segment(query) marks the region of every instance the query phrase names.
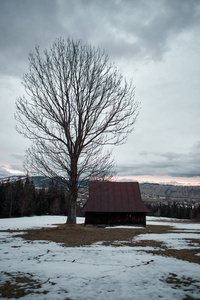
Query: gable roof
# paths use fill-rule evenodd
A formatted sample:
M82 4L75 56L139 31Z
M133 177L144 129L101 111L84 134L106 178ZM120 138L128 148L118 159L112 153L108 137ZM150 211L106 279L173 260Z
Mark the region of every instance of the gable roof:
M89 198L85 205L83 209L86 212L147 212L149 211L142 201L138 182L97 182L89 182Z

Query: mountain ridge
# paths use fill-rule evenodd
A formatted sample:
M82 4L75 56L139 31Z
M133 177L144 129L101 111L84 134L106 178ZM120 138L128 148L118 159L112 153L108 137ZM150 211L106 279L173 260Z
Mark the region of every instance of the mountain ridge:
M185 201L190 200L196 200L200 202L200 186L188 186L176 185L168 184L148 183L139 183L141 193L144 199L146 198L153 199L165 199L170 200L177 199ZM52 179L48 178L44 176L30 176L29 179L33 182L35 186L39 188L43 186L47 187L52 180ZM9 176L1 178L0 179L0 183L4 183L8 181L14 182L20 178L21 178L22 182L25 182L26 178L26 176Z

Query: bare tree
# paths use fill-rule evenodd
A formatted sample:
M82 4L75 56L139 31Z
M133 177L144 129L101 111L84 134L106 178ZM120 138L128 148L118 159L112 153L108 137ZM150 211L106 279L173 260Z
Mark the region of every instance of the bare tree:
M110 151L103 151L105 145L118 145L123 143L133 128L138 112L138 104L134 99L134 87L131 81L129 85L113 64L109 63L108 57L104 52L89 45L85 45L79 40L67 39L66 41L61 38L54 42L51 48L42 52L36 47L34 53L29 54L29 72L25 74L22 81L27 95L16 99L16 119L21 123L18 131L33 142L32 147L27 150L27 166L36 172L51 177L58 178L66 187L69 204L69 211L67 223L71 224L76 222L76 201L80 182L89 176L102 178L111 175L113 170L113 163Z

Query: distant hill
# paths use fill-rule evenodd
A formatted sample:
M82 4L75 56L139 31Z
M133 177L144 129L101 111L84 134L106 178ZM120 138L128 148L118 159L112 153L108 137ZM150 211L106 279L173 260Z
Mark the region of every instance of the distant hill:
M179 186L169 185L150 183L140 183L140 189L142 196L143 200L159 200L157 201L164 199L168 200L189 201L193 200L199 202L200 202L200 186ZM30 176L30 180L34 181L33 182L36 187L48 186L49 182L53 179L50 179L44 176ZM8 177L0 178L0 184L1 182L5 182L8 180L15 182L20 176L10 176ZM24 183L26 179L26 176L21 176L21 179ZM87 186L87 181L86 184Z
M141 182L140 187L141 195L142 193L144 199L149 197L150 198L155 198L155 199L159 198L175 200L176 199L181 201L196 200L200 202L200 186L181 186L167 185L148 183L142 183Z
M56 179L53 179L43 176L30 176L29 179L34 183L35 187L39 188L44 186L47 187L52 180L54 180L55 183L56 181ZM6 183L9 179L12 182L14 182L20 179L24 182L26 181L26 176L24 175L22 176L11 176L0 178L0 183ZM83 185L87 185L87 181L84 181Z
M53 179L50 179L44 176L31 176L29 177L30 181L34 181L33 182L36 187L48 186L49 182ZM4 183L8 181L9 179L12 182L14 182L18 180L19 178L24 182L26 181L26 177L25 175L23 176L11 176L0 178L0 183Z

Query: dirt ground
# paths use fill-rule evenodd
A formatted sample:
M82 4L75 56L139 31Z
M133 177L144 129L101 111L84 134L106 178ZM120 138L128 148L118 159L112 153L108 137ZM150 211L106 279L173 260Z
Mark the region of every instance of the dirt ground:
M82 224L72 225L68 225L64 224L53 228L44 228L36 230L28 230L26 234L20 235L17 235L27 240L46 240L56 242L61 244L66 247L77 247L90 245L97 242L103 242L104 245L123 246L123 245L135 247L136 246L140 246L144 247L144 251L154 254L174 257L178 259L200 264L200 256L195 255L199 253L199 249L169 249L161 242L151 240L151 234L153 233L160 234L176 232L177 231L170 226L149 225L145 228L140 228L134 229L128 228L103 228L86 226L86 227ZM137 242L132 239L139 234L144 234L146 233L148 234L148 238L149 239ZM189 240L191 246L194 242L200 244L200 240L194 239L196 240ZM145 246L155 247L157 250L145 250Z

